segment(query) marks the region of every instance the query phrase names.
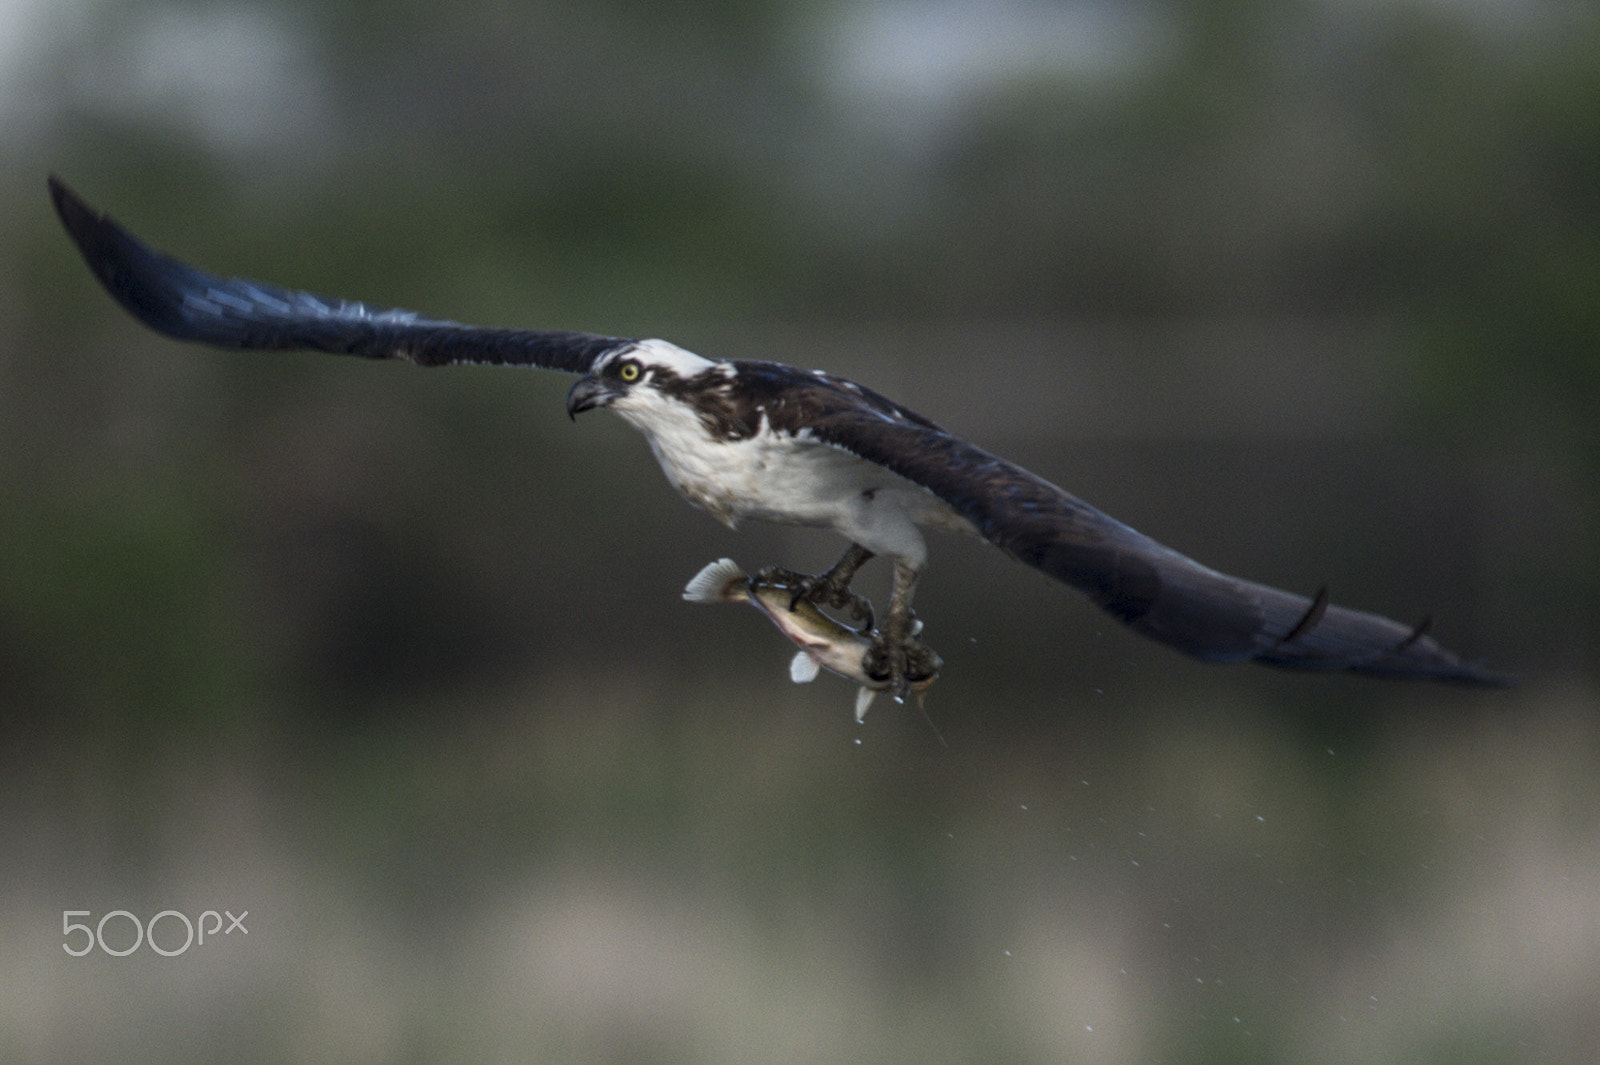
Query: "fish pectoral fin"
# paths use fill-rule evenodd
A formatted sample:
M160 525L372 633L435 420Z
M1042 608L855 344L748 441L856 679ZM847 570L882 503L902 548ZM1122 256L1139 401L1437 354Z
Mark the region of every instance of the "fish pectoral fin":
M795 684L812 682L818 675L821 667L819 661L807 651L801 650L796 653L790 664L790 677Z
M855 718L858 723L863 723L868 709L875 697L876 691L864 686L858 692L855 708Z

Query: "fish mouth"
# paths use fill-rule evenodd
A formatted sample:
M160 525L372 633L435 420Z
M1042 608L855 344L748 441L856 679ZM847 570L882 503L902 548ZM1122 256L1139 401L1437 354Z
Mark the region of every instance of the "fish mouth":
M591 375L580 378L569 390L566 397L566 410L570 419L575 420L576 415L589 410L608 406L618 398L620 393L602 378Z

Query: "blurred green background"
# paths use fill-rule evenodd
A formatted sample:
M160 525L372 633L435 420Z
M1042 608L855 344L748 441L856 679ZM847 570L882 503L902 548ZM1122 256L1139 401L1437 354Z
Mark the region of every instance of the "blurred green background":
M1600 1045L1600 429L1600 17L1588 2L907 0L637 2L4 0L0 91L0 1059L18 1062L1592 1062ZM857 727L844 681L789 684L787 645L751 611L688 607L680 586L711 558L822 568L842 545L815 531L722 528L674 496L636 435L612 417L563 418L561 375L206 351L143 332L94 283L48 211L51 170L157 246L214 269L474 322L666 337L703 354L822 366L882 390L1214 567L1410 620L1431 612L1441 642L1525 678L1510 694L1199 665L1121 631L1079 597L973 543L938 539L917 606L948 665L922 716L884 701ZM175 956L64 953L63 913L248 911L246 927ZM102 930L112 950L134 939L120 916Z

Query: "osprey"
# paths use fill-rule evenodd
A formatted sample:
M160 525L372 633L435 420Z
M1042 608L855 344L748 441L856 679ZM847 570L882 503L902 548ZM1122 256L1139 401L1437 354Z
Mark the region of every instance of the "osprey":
M1374 614L1328 604L1326 589L1310 598L1216 572L1122 524L1058 487L946 431L932 421L852 381L772 362L706 359L660 339L627 339L576 332L479 327L207 273L150 249L52 177L49 183L56 211L97 278L118 302L148 327L175 338L235 349L311 349L422 365L493 364L531 366L581 375L566 397L568 415L605 407L642 431L668 479L683 496L730 526L749 519L834 529L851 544L837 564L819 577L794 576L795 598L871 617L866 603L849 590L857 569L877 554L893 561L888 613L865 655L865 670L900 698L937 670L937 658L917 638L911 600L928 558L922 528L956 531L982 537L1013 558L1078 589L1124 625L1184 653L1209 662L1256 661L1276 666L1495 685L1507 679L1463 661L1428 636L1429 619L1411 627Z

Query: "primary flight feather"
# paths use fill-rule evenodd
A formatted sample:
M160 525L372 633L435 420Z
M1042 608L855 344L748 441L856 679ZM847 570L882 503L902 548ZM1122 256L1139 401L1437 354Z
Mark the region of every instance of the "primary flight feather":
M1256 661L1283 667L1499 685L1507 678L1463 661L1427 635L1427 620L1414 626L1248 581L1212 570L1113 519L1062 489L948 432L930 420L852 381L771 362L706 359L668 343L563 331L483 328L237 278L220 278L152 250L51 177L49 187L59 216L97 278L127 310L153 329L180 339L234 349L309 349L434 366L460 363L526 365L582 375L567 394L568 414L607 407L643 432L669 480L685 497L731 526L747 519L832 528L852 547L826 575L796 581L796 599L865 610L848 586L858 567L875 555L886 555L895 567L888 614L866 655L865 670L902 697L936 669L937 658L918 641L910 603L927 559L922 527L975 534L1016 559L1083 591L1111 616L1147 636L1207 662Z

